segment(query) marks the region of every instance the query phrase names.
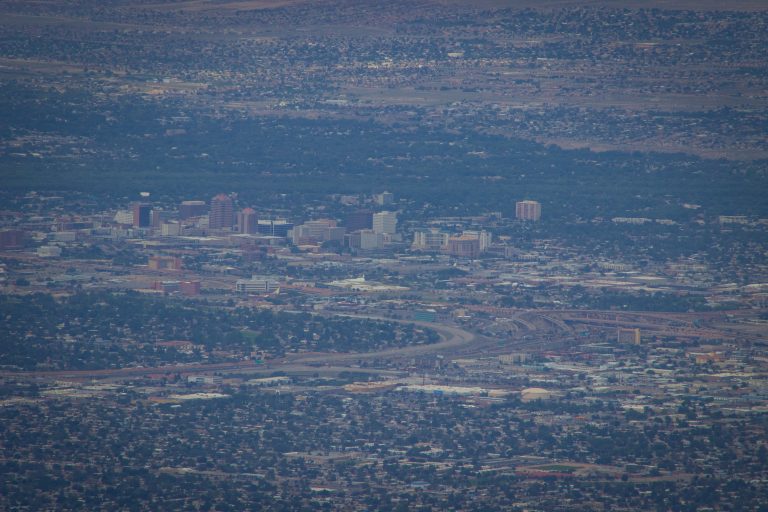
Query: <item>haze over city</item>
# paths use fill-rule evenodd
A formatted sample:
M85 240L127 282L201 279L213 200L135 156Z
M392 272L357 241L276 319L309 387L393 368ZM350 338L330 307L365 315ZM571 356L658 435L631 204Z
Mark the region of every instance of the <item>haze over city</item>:
M394 0L134 0L51 2L0 2L0 475L0 510L265 510L768 511L768 6L756 1L627 0Z

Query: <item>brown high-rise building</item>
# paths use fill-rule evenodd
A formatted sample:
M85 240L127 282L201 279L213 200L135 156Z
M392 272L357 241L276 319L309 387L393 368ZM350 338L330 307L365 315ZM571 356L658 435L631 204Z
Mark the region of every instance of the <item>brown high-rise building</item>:
M463 235L458 237L452 237L448 238L447 247L447 253L452 256L467 258L477 258L480 254L480 239L467 235Z
M358 210L358 211L350 213L346 216L344 224L348 232L350 232L365 229L371 229L373 226L373 213L368 210Z
M234 222L233 203L232 199L228 196L224 194L219 194L212 199L209 215L209 228L212 229L231 228Z
M516 218L522 220L538 221L541 217L541 205L539 202L530 200L525 200L516 203Z
M151 223L151 215L152 209L150 205L145 203L137 203L139 202L133 204L133 226L141 228L142 227L150 227Z
M256 211L248 207L240 211L237 216L237 224L239 232L245 234L254 234L258 233Z
M180 204L179 209L179 217L182 221L192 217L198 217L204 215L207 211L207 206L204 201L196 200L189 201L184 201Z
M154 228L159 229L163 223L167 222L171 218L171 213L167 211L156 209L152 209L151 214L151 226Z

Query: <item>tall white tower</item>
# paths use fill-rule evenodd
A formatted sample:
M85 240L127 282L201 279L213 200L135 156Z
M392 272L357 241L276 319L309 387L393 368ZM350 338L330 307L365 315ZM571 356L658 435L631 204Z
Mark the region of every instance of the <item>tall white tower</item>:
M384 212L375 213L373 216L373 231L378 234L395 234L397 223L397 213L384 211Z

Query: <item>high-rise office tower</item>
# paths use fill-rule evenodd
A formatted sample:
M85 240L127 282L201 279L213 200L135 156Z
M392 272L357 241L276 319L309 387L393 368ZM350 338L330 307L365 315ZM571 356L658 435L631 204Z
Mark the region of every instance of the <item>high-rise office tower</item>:
M397 213L384 211L373 214L373 231L378 234L393 234L396 232L397 220Z
M150 205L145 203L140 203L138 202L133 204L133 226L141 228L142 227L149 227L151 224L151 213L152 209Z
M433 251L438 251L447 246L448 240L448 234L442 232L437 229L422 229L414 232L414 238L412 248L416 250Z
M354 212L347 214L344 224L349 232L365 229L372 229L372 212L368 210L359 210Z
M245 234L258 234L256 212L252 208L248 207L240 211L237 216L237 224L239 232Z
M374 196L375 202L379 205L384 206L389 205L394 203L394 194L390 192L384 192Z
M170 219L172 213L167 211L158 209L152 209L150 217L152 222L150 223L153 228L159 229L162 224Z
M233 206L233 202L231 198L224 194L219 194L212 199L209 215L209 228L212 229L231 228L234 222Z
M195 200L188 201L184 201L180 204L179 209L179 217L182 221L192 217L196 217L204 215L207 211L207 206L205 201Z
M448 239L447 250L448 254L459 257L468 258L477 258L480 253L480 240L470 235L462 235L457 237L451 237Z
M289 232L294 227L293 223L280 219L276 220L264 219L257 220L257 233L270 236L287 237Z
M380 249L384 247L384 235L380 233L377 233L372 230L360 230L359 234L360 236L360 244L359 248L362 250L371 250Z
M516 203L516 219L536 221L540 220L541 214L541 205L539 202L530 200L525 200Z
M492 240L492 233L482 230L478 231L474 230L468 230L461 233L466 237L473 238L477 238L479 241L479 249L481 253L486 252L489 248L491 244Z

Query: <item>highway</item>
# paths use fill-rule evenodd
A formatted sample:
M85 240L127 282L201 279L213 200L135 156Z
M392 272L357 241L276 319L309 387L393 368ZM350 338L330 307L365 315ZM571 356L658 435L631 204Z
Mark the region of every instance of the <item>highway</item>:
M336 316L410 324L434 330L440 335L441 341L431 344L414 345L377 351L357 353L337 353L304 355L300 354L290 356L286 358L293 363L333 363L377 359L388 359L421 356L428 354L438 354L452 351L470 346L477 338L475 334L455 326L444 325L444 324L403 320L374 316L342 314Z
M436 331L441 339L437 343L415 345L365 352L291 353L261 365L249 360L218 363L203 363L170 365L158 367L136 367L113 369L54 371L0 371L2 377L55 379L115 381L151 375L184 375L215 372L260 375L268 375L278 371L296 375L316 374L337 374L344 371L355 371L395 375L402 373L395 370L358 368L360 362L376 360L404 360L427 355L472 356L490 349L498 352L500 340L487 338L453 325L397 319L380 316L328 312L326 316L339 316L358 319L404 323ZM532 333L540 329L535 319L540 318L552 327L559 328L564 335L571 334L574 325L593 325L601 328L638 327L651 334L673 336L734 337L735 333L720 329L693 327L691 320L699 316L694 314L663 314L652 312L632 312L557 310L535 311L496 308L489 313L513 319L521 328L517 334ZM505 350L520 350L540 346L542 341L525 336L527 340L505 338Z
M269 374L279 371L295 374L304 374L368 370L349 366L354 363L365 360L411 358L428 354L435 354L453 351L471 346L476 339L476 335L461 328L434 323L408 321L374 316L362 316L345 314L337 316L411 324L435 330L442 339L438 343L408 346L369 352L362 352L291 354L264 364L256 364L252 361L237 361L221 363L205 363L170 365L155 367L134 367L114 369L46 371L0 371L0 376L5 377L74 380L91 380L110 381L154 375L196 374L217 372L227 373ZM386 370L369 370L374 373L400 373Z

